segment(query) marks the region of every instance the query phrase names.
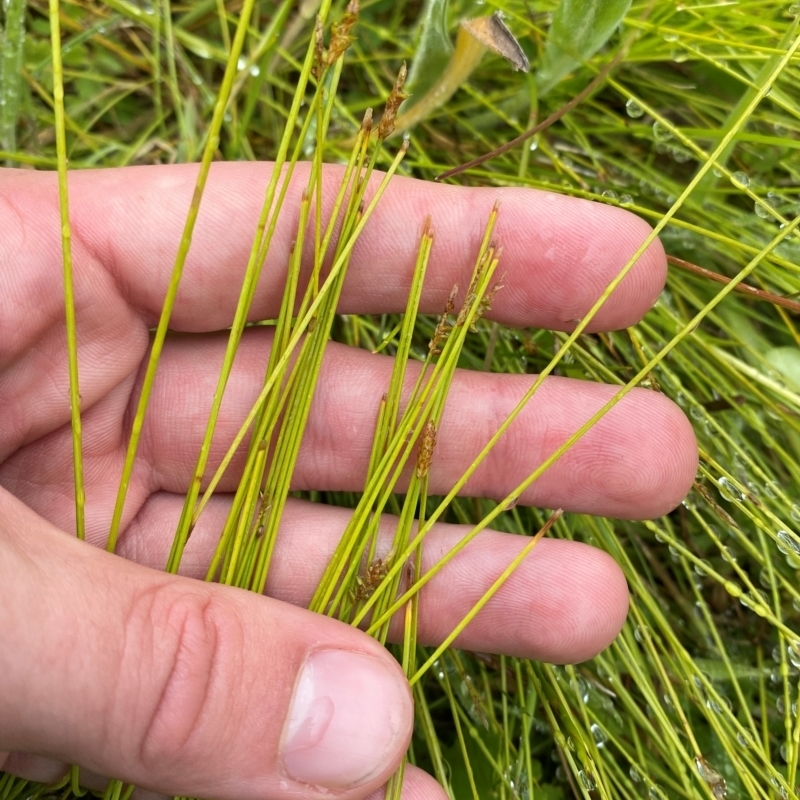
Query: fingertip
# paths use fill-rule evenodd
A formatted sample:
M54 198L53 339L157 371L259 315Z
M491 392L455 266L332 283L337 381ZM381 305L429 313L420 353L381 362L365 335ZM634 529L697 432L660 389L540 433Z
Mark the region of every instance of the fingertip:
M603 482L609 493L609 499L617 499L622 513L618 516L635 519L650 519L659 517L674 510L689 492L696 475L699 459L698 445L691 423L678 405L661 393L646 389L637 389L631 393L620 410L626 416L620 427L614 462L601 465L606 471Z
M620 632L627 616L629 601L629 590L623 571L614 559L608 553L580 542L551 539L543 550L538 571L539 580L544 580L551 591L537 595L536 618L553 620L548 630L541 635L537 650L539 659L554 663L579 663L592 658L609 646Z
M622 208L564 195L526 190L508 190L511 203L504 203L498 224L498 238L505 246L503 264L508 270L504 296L498 295L498 308L505 310L503 303L509 304L502 321L514 324L532 316L540 326L558 330L571 330L578 321L582 320L623 269L629 270L586 328L589 332L621 329L637 323L650 310L666 283L667 263L664 248L645 220ZM633 264L629 264L649 238L653 238ZM530 280L533 271L537 280Z
M438 782L431 775L410 764L405 766L401 798L403 800L448 800L448 795ZM382 787L368 796L365 800L385 800L386 794L386 787Z

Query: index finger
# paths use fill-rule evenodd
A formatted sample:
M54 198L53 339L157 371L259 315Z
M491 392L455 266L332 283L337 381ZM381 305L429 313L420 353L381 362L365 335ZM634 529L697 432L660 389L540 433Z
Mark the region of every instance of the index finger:
M646 222L619 208L530 189L455 187L395 177L356 245L339 309L343 313L383 313L403 311L407 298L423 219L431 215L436 235L422 306L424 313L440 313L454 284L466 287L490 210L498 199L502 205L495 236L503 249L501 267L504 289L496 297L491 317L507 325L569 329L582 318L651 231ZM97 170L70 173L70 203L76 268L107 270L129 303L149 320L160 313L195 184L198 164ZM272 164L239 162L212 164L172 320L172 328L189 331L219 330L231 324ZM36 245L38 252L28 254L42 268L57 268L60 232L56 175L7 171L1 176L0 199L12 204L20 222L37 230L25 246ZM632 325L646 313L663 287L667 269L663 249L657 240L649 247L597 315L588 330L610 330ZM296 237L301 193L308 176L308 164L299 164L287 195L252 308L251 319L277 317L288 256ZM324 215L329 214L343 169L331 164L324 172Z

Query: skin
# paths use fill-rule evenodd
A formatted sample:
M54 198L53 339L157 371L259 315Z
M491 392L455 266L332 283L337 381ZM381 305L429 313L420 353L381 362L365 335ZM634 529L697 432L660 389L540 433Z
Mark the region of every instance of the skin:
M200 443L241 280L270 168L266 163L213 165L149 408L116 556L103 551L152 328L161 307L196 176L196 165L71 173L70 189L86 480L87 544L75 539L57 183L53 174L0 170L0 604L0 768L36 780L55 780L77 762L87 785L100 786L112 775L154 792L231 800L321 797L316 788L286 780L279 763L281 733L298 671L311 651L331 646L388 661L390 656L363 633L304 610L347 519L348 511L291 500L285 514L266 597L201 582L242 465L235 462L190 540L179 577L161 571ZM342 313L396 312L404 307L423 218L430 213L437 233L421 310L439 314L454 283L465 286L488 213L499 198L503 285L490 316L504 324L570 330L649 233L647 224L623 210L528 190L455 188L397 178L356 247L340 306ZM633 519L667 514L686 495L697 469L697 446L689 423L677 406L651 390L634 390L523 495L526 504ZM611 643L625 620L628 598L624 576L610 556L581 543L544 539L456 642L465 648L566 663L588 659ZM391 359L331 344L323 368L293 486L298 489L357 490L363 486L375 411L389 380ZM614 394L610 386L553 377L547 381L465 488L468 495L501 498ZM447 491L524 393L533 377L460 372L454 380L430 473L433 494ZM441 641L525 544L521 538L487 530L429 584L421 597L420 639L431 644ZM257 393L270 345L270 330L250 329L235 363L210 460L210 475ZM667 268L662 247L655 241L594 319L590 331L612 330L634 324L647 312L663 287ZM253 319L276 315L306 169L298 168L254 302ZM381 772L357 788L336 792L342 799L376 798L404 752L402 741ZM428 538L424 558L431 565L466 532L462 526L439 524ZM445 795L430 777L409 768L404 800L438 800ZM326 178L328 208L339 180L333 166ZM382 528L386 553L393 522L385 518ZM402 722L410 735L411 713Z

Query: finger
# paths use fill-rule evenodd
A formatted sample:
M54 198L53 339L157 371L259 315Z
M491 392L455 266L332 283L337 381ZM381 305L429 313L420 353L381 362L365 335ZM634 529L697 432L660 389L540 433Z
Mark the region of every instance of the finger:
M288 797L312 800L336 791L344 798L360 799L383 784L399 763L410 738L413 711L410 693L399 666L384 649L356 629L269 598L158 573L107 554L60 532L5 492L0 492L0 581L5 593L0 615L0 733L0 750L31 753L82 765L95 772L167 794L240 800Z
M46 758L18 753L14 753L4 766L0 759L0 769L18 777L51 785L62 779L69 769L68 765ZM401 800L447 800L447 795L434 778L415 766L407 764L404 771ZM108 785L109 779L81 768L79 773L81 787L103 794ZM171 800L171 796L136 788L130 800ZM380 787L365 800L384 800L386 793L385 787Z
M503 247L504 292L497 299L493 317L510 325L564 328L583 316L649 233L649 225L622 209L538 191L509 188L473 189L395 178L356 247L340 310L361 313L401 311L406 303L422 221L430 214L436 230L431 273L422 305L425 312L439 312L454 283L466 286L490 211L497 200L503 204L495 236ZM89 279L97 271L108 272L131 304L152 320L160 311L196 181L197 164L74 172L69 176L75 270ZM212 165L172 323L182 330L217 330L230 324L272 165L223 163ZM60 250L56 174L4 172L1 190L10 207L0 219L7 246L27 260L27 272L52 274ZM640 319L663 287L667 267L661 246L654 243L598 315L594 329L625 327ZM283 207L254 306L255 317L274 317L278 312L288 253L296 237L301 193L307 182L308 164L299 164ZM325 172L325 212L331 209L343 169L330 165ZM36 233L20 248L26 219L36 219Z
M622 570L608 554L579 542L544 538L456 640L456 646L472 651L489 652L560 663L577 663L593 657L613 641L625 621L628 605L628 589ZM528 542L528 538L488 530L477 537L425 586L420 596L418 641L427 645L439 645L463 619ZM348 523L352 511L290 499L278 535L266 591L271 596L306 608ZM183 504L180 496L160 492L150 497L120 540L118 552L125 557L155 568L164 567ZM217 498L201 516L183 556L182 573L199 579L205 576L230 506L230 496ZM423 542L423 572L433 567L472 529L468 525L436 524ZM385 514L381 521L378 557L387 558L397 526L397 518ZM397 615L390 633L395 641L402 641L402 615Z
M688 492L697 470L697 447L692 428L682 411L666 397L649 390L634 390L566 452L520 498L526 504L622 518L655 518L673 509ZM358 491L364 488L379 404L391 381L392 359L331 343L322 369L293 482L294 489ZM225 341L220 337L198 350L193 342L179 339L164 355L143 438L143 457L153 466L149 485L177 492L187 489L205 428ZM572 379L548 378L468 482L463 494L502 499L550 456L619 390L615 387ZM446 494L463 474L531 386L534 377L458 371L449 393L429 476L431 494ZM220 459L262 386L266 350L263 331L255 331L243 341L217 430L215 461ZM227 491L235 487L241 467L239 463L222 484ZM419 365L409 364L408 392L416 377ZM197 363L215 367L198 375Z
M34 782L46 784L54 784L63 779L69 769L69 765L55 759L24 753L14 752L12 753L0 753L0 771Z
M684 498L697 472L697 446L691 426L682 411L667 398L650 390L636 389L600 420L522 494L521 503L622 518L651 518L667 513ZM392 359L331 343L324 362L295 473L293 488L338 491L363 490L378 405L391 380ZM180 493L188 487L204 433L225 345L223 334L204 338L203 344L181 336L166 345L145 422L140 454L128 501L134 509L157 488ZM502 499L559 448L618 390L611 386L562 378L548 378L465 486L462 494ZM429 478L433 495L448 493L530 387L534 377L458 371L452 385L439 430ZM71 505L63 502L71 491L72 439L68 426L29 446L0 466L0 483L65 530L73 526ZM128 388L113 393L84 416L87 493L93 508L87 509L87 524L107 531L128 434L114 420L129 419L138 390L129 398ZM254 328L243 337L222 407L206 476L211 475L262 387L270 333ZM220 487L227 492L235 487L243 465L240 458L229 468ZM415 379L419 365L411 363L407 387Z
M410 764L406 764L404 771L401 800L447 800L448 795L440 785L433 777L422 770ZM386 788L382 787L370 796L366 800L385 800L387 794Z

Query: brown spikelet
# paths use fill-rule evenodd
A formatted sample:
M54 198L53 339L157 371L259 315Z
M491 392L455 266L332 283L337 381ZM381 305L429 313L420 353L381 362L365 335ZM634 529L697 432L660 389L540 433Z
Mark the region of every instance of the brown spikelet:
M324 41L323 26L321 18L317 14L315 26L315 49L313 73L317 81L321 80L325 67L325 60Z
M477 311L471 327L471 331L476 332L475 323L491 310L495 295L499 290L503 288L503 284L498 282L493 285L479 302Z
M429 420L423 428L417 462L416 473L418 478L423 478L427 474L429 470L436 441L436 428L433 421Z
M455 308L455 301L458 291L458 286L455 284L447 299L445 309L437 325L429 344L429 352L433 355L437 355L441 353L441 346L447 337L452 328L448 321L448 316L452 314Z
M409 95L402 90L407 76L407 67L404 61L402 65L395 83L387 100L385 110L380 122L378 129L378 135L379 139L383 140L389 136L395 130L395 121L399 107Z
M361 125L361 130L368 136L372 129L373 119L373 112L372 108L367 108L363 117Z
M374 592L377 587L385 578L388 572L393 555L391 552L385 559L377 558L370 562L365 571L364 578L356 577L357 586L355 594L355 599L359 601L368 599Z
M359 9L359 4L358 0L351 0L341 21L337 23L333 23L331 27L331 38L327 55L327 64L329 66L336 62L344 53L354 40L351 32L357 20Z

